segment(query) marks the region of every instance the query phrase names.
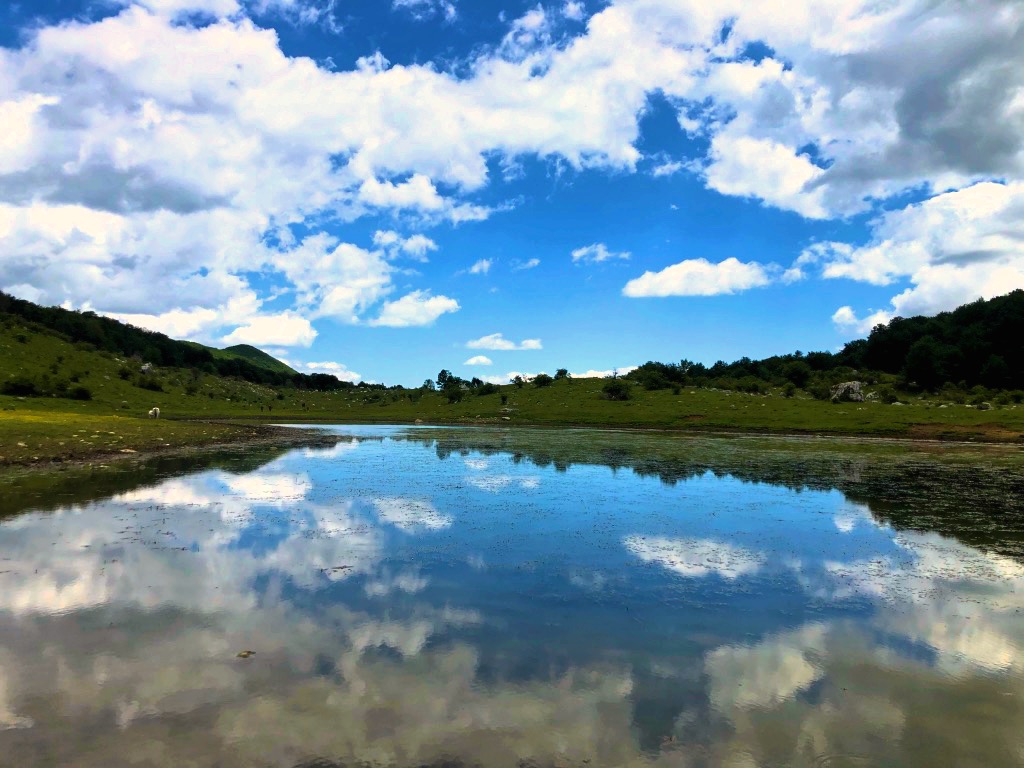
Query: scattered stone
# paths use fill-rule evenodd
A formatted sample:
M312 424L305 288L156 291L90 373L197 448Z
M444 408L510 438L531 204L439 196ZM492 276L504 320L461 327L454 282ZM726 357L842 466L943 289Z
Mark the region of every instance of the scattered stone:
M896 401L891 404L891 405L896 406L904 406L905 404L901 402L897 401Z
M830 400L834 403L845 402L863 402L865 399L862 389L862 382L856 381L851 381L838 384L832 387Z
M976 408L984 411L991 410L993 406L991 403L984 402L977 405Z
M256 652L251 650L242 650L237 654L237 658L247 659L255 655Z

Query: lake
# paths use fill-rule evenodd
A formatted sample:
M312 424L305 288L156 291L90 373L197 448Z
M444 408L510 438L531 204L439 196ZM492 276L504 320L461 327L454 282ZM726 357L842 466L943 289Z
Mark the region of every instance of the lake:
M1024 766L1024 482L1016 452L913 450L897 444L871 448L837 441L687 437L606 431L343 426L332 447L228 453L26 479L0 501L0 764L16 766L731 766Z

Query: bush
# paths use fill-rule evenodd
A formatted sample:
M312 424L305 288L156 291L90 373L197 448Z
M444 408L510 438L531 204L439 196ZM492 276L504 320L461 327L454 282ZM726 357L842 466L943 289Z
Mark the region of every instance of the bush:
M444 394L446 395L448 403L453 404L460 402L464 396L464 390L457 386L455 387L449 387L445 389Z
M154 378L148 377L139 377L135 384L139 388L155 392L164 392L163 387L160 381Z
M90 389L81 385L75 385L68 388L66 396L71 399L85 401L92 399L92 394Z
M489 383L485 383L476 389L476 393L478 396L482 396L494 394L498 392L499 388L495 384Z
M792 398L795 394L797 388L792 381L787 382L783 388L782 393L785 398Z
M899 401L899 397L894 389L890 386L884 386L876 390L880 401L886 404L891 404Z
M15 338L17 342L24 344L28 343L28 337L25 333L16 334Z
M132 377L132 370L125 366L122 366L118 371L118 375L120 379L127 381Z
M0 394L12 396L39 396L41 393L35 381L24 377L19 377L9 380L0 385Z
M533 378L533 383L535 387L541 388L550 386L554 380L551 376L544 373L542 373Z
M630 384L626 381L622 379L611 379L604 384L602 388L603 398L614 401L625 401L630 399L632 395L632 389Z
M555 380L559 380L571 378L569 374L568 369L564 368L556 369L556 373L554 377Z

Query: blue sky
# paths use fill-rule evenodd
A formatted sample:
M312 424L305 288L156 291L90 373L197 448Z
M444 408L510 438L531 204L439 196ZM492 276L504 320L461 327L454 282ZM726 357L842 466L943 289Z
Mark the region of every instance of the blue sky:
M390 383L417 384L443 367L493 380L565 367L575 374L687 358L705 362L836 347L895 315L930 314L1024 286L1024 13L1018 3L984 2L984 10L909 1L881 6L867 2L703 3L680 0L528 3L451 0L140 0L133 2L23 2L0 12L0 289L43 303L91 309L182 338L214 344L254 343L301 368Z

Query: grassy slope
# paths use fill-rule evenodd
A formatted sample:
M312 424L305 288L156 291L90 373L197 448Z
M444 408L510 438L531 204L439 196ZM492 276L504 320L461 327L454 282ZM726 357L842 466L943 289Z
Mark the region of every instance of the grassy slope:
M217 359L241 359L271 371L282 373L293 374L295 370L267 353L253 346L242 344L222 349L207 346L193 342L185 342L207 350Z
M412 422L419 418L427 422L605 426L852 434L856 435L931 437L1020 441L1024 435L1024 407L999 407L989 411L925 401L896 406L873 403L834 405L801 397L790 399L685 388L678 396L667 390L652 392L635 389L635 400L614 403L600 398L601 380L588 379L558 382L547 388L505 386L500 393L480 397L468 393L462 403L449 404L443 396L432 392L413 402L398 393L374 390L351 390L332 393L308 393L283 389L283 400L269 387L205 375L195 382L188 371L173 369L156 370L165 392L143 390L133 384L138 364L109 354L82 350L54 336L11 328L0 332L0 378L20 375L76 378L94 394L91 401L0 396L0 463L58 456L74 457L124 447L141 450L165 443L180 445L231 440L241 435L234 426L201 424L168 424L165 419L224 418L255 418L273 421ZM157 423L144 418L151 407L160 406L164 419ZM134 372L128 381L118 376L122 367ZM508 396L508 409L501 406L500 394ZM26 336L25 342L16 341L19 332Z

